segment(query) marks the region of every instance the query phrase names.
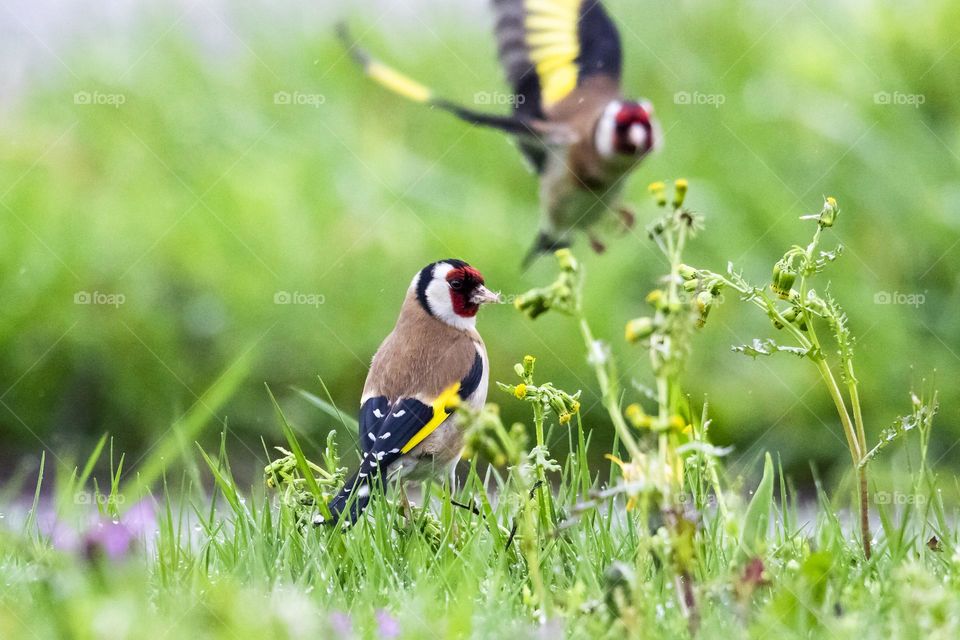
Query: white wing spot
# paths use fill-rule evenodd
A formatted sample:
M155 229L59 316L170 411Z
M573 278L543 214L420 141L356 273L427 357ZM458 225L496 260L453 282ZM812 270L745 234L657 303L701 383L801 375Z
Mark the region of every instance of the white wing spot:
M389 451L389 453L394 454L399 453L400 449L398 448L394 448Z
M375 442L376 438L376 436L371 432L367 434L370 440Z
M384 415L382 411L378 408L374 409L373 414L377 419L383 418Z
M381 452L376 452L375 454L377 461L381 461L385 455L385 452Z
M385 432L384 434L380 436L380 439L384 439L384 440L388 439L391 435L391 432Z
M402 409L393 414L394 417L399 418L405 415L406 411Z

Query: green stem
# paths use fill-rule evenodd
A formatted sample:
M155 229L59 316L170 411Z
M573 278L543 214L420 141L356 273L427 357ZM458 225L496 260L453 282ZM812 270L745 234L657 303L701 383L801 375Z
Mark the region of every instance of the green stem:
M605 362L602 362L595 358L590 358L601 390L602 403L607 411L617 433L629 452L632 458L640 457L641 451L626 422L620 409L618 386L616 381L611 379ZM579 327L589 355L594 349L595 339L588 323L582 311L578 308L577 316Z
M548 484L545 471L542 465L536 464L537 481L540 483L541 489L537 491L538 497L538 501L542 524L547 526L556 521L553 503L551 499L551 491L547 490ZM545 451L544 423L545 419L545 415L543 406L539 401L533 402L535 429L537 446L541 451Z

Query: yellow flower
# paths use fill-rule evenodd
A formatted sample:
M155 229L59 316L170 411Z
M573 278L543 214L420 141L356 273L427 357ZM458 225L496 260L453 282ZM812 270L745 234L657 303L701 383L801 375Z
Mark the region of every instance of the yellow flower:
M673 204L675 208L681 207L685 199L688 188L688 183L686 179L677 179L674 184L675 190Z
M571 418L572 417L570 413L565 412L561 414L560 415L558 419L560 424L566 424L570 422Z
M625 462L621 459L611 454L605 454L605 458L613 462L619 466L623 475L624 481L629 484L639 484L645 482L646 475L640 462ZM639 496L635 494L628 499L626 507L627 511L632 511L636 506Z
M660 181L649 184L648 190L654 198L658 206L665 206L667 201L665 183Z
M649 428L651 424L651 420L650 416L646 414L641 405L637 403L633 403L626 408L625 413L626 417L635 428Z
M669 422L669 427L673 429L678 431L682 431L686 423L681 416L677 415L672 415Z
M525 384L521 383L516 386L514 390L514 394L517 399L524 399L526 395L527 388Z

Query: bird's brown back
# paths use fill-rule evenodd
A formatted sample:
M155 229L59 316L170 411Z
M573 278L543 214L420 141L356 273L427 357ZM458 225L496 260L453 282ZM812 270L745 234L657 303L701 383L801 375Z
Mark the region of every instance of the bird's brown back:
M465 376L474 362L477 352L475 344L483 345L478 333L455 328L426 313L411 291L406 298L396 326L380 346L375 355L364 387L363 398L382 395L392 401L401 397L416 397L431 399Z

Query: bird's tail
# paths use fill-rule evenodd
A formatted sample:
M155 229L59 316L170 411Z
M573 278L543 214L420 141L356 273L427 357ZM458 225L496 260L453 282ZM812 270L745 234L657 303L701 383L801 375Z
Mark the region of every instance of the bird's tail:
M541 255L553 252L559 249L569 247L569 241L559 239L541 230L538 234L532 246L524 258L521 266L526 269Z
M332 517L329 521L322 521L318 523L332 525L341 522L346 526L351 526L357 521L369 503L372 491L376 487L384 487L380 473L362 475L358 472L352 475L346 482L343 488L327 505Z
M337 27L338 36L352 58L362 69L367 76L378 84L396 94L415 102L432 106L444 110L469 123L491 127L515 135L526 136L537 135L532 129L532 124L524 119L513 116L501 116L479 112L453 102L437 97L430 88L374 58L353 39L345 23L340 23Z

